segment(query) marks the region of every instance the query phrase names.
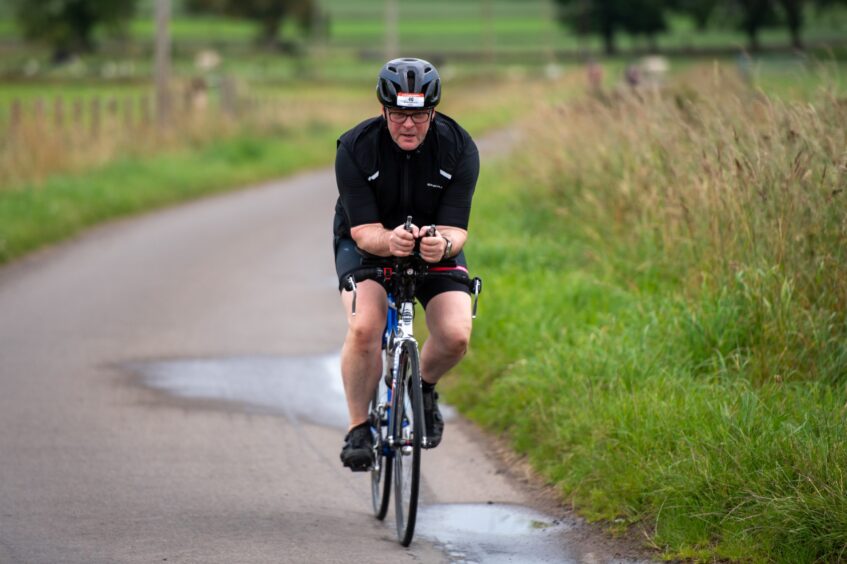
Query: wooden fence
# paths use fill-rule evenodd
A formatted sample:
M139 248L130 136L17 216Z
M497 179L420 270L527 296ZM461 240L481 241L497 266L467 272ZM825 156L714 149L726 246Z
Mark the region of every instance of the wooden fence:
M150 96L145 95L120 97L114 96L105 97L97 95L85 98L80 97L71 99L61 96L51 98L41 97L27 100L13 99L8 108L8 118L5 124L7 134L14 135L16 131L29 126L37 126L41 129L86 132L96 138L101 132L104 121L119 123L127 129L151 126L153 121L153 109Z
M199 119L213 120L249 116L259 110L278 104L279 100L266 96L249 95L237 96L232 88L224 88L211 92L204 88L188 87L179 95L171 95L167 108L157 109L152 94L66 96L62 95L12 99L5 108L0 107L0 134L12 139L19 130L33 127L44 132L74 132L81 138L96 139L107 131L113 135L117 129L130 132L158 127L171 128Z
M171 96L165 112L158 110L152 93L71 96L63 95L13 99L4 106L0 104L0 187L41 179L51 173L89 164L101 163L128 151L155 151L179 145L181 141L218 138L244 126L260 128L289 123L296 118L296 108L290 108L277 96L235 95L234 91L221 88L210 92L204 88L188 87Z

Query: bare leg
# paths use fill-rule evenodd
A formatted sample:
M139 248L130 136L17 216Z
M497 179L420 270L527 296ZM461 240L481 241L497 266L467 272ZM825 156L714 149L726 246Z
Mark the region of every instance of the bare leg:
M436 383L443 375L460 361L466 352L472 329L471 298L467 293L459 291L452 291L439 294L431 299L426 308L426 320L430 335L425 343L421 355L422 380L432 384Z
M350 429L368 420L368 405L378 383L381 372L381 339L385 325L386 311L386 293L382 286L373 281L363 281L357 285L357 312L355 317L351 315L352 293L345 291L342 295L342 300L348 319L348 330L341 354L341 368L350 419Z

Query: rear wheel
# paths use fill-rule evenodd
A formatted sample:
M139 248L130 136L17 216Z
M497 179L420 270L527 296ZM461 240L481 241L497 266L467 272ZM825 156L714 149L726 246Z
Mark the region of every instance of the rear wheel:
M369 413L371 428L374 435L374 465L371 471L371 482L373 510L377 519L383 520L388 510L392 481L392 460L389 455L394 451L387 448L387 437L389 433L388 424L388 412L390 408L390 391L383 378L380 377L379 384L370 403Z
M423 433L423 406L418 351L415 343L411 341L402 343L399 368L401 376L392 403L394 411L395 437L400 437L400 444L395 446L394 455L395 516L398 538L403 546L408 546L411 542L414 532L418 499L420 474L421 445Z

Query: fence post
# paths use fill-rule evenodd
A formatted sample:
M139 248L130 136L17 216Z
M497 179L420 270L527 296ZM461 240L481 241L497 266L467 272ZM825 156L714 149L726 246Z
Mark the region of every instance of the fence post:
M151 125L151 116L150 99L148 95L142 95L139 101L140 116L140 120L142 127L147 128Z
M237 112L236 90L234 80L229 76L225 76L221 81L221 90L220 95L222 112L229 116L235 116Z
M91 102L91 133L92 137L97 138L99 134L101 117L102 102L99 96L95 96Z
M138 106L141 111L141 125L146 128L150 126L150 98L145 94L143 94L138 102Z
M57 96L54 100L54 124L57 129L61 129L64 127L64 123L65 119L64 100L61 96Z
M122 109L124 126L127 130L131 129L133 125L132 114L132 99L128 97L123 99Z
M157 123L161 126L168 125L171 107L169 84L171 60L171 50L170 25L171 9L170 0L156 0L155 5L156 36L155 43L155 71Z
M186 120L192 118L193 102L193 92L190 84L185 86L182 92L182 103L181 112Z
M40 97L35 99L33 104L34 116L34 121L39 125L43 124L45 111L44 105L45 107L44 99Z
M116 118L118 111L118 100L113 96L108 99L107 103L107 107L109 118L113 120Z
M83 117L84 113L83 102L81 98L76 98L73 103L73 126L78 134L83 128Z
M17 130L20 126L22 119L22 105L19 99L15 98L12 102L11 106L10 115L10 124L12 131Z

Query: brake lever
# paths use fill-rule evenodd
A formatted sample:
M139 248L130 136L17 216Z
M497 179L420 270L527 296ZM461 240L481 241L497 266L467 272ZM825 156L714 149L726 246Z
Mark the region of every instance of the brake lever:
M482 281L479 277L475 277L472 281L472 292L474 297L473 301L472 312L472 319L476 319L477 313L478 297L481 292L482 288Z
M352 316L355 317L356 315L357 291L357 286L354 278L352 275L347 278L347 289L352 292L353 296L352 301Z

